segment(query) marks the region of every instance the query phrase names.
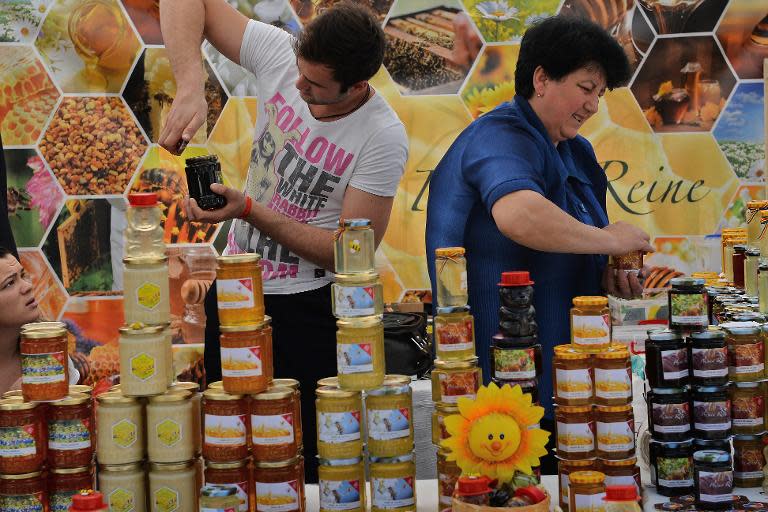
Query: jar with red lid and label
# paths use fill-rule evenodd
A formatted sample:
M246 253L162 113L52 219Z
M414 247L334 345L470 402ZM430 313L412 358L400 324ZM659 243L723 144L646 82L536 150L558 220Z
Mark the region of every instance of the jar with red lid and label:
M0 474L20 474L38 471L42 468L44 461L47 441L40 408L36 402L24 402L21 397L0 400Z
M0 509L4 512L43 512L48 510L48 500L45 481L41 472L35 472L26 474L12 475L0 475Z
M94 480L90 465L87 467L62 469L60 468L53 468L49 474L49 485L48 490L51 512L66 512L70 510L73 496L82 490L94 488Z
M254 467L254 481L256 500L256 512L275 512L275 505L279 503L281 512L305 512L304 468L303 457L299 456L288 460L273 462L255 462Z
M216 462L228 462L240 460L247 458L249 454L247 439L248 431L248 404L245 395L234 395L221 391L210 389L203 393L204 436L202 450L204 459Z
M594 393L594 380L592 358L589 354L576 351L569 345L559 345L554 348L553 371L554 400L556 404L569 406L584 405L592 405Z
M294 416L296 395L293 389L281 387L273 387L262 393L251 396L250 407L250 415L252 439L252 451L255 460L262 462L282 461L296 457L299 449L296 432L301 426Z
M595 413L596 423L597 457L602 459L621 460L634 456L635 450L634 416L632 406L628 404L619 406L597 406Z
M613 344L605 351L594 355L594 383L595 403L598 405L613 406L623 405L632 401L632 375L630 355L625 346Z
M529 272L525 271L502 272L501 280L498 284L500 301L499 320L499 332L506 337L530 337L537 333L536 313L532 301L534 292L533 287L534 282L530 278Z
M237 512L248 512L250 509L250 497L253 491L251 482L249 466L249 460L245 459L240 461L228 462L214 462L206 461L204 473L204 480L206 484L211 484L231 486L237 488L237 495L240 501L240 505Z
M93 440L92 400L89 396L82 394L72 394L65 399L51 403L48 415L48 449L47 456L49 465L54 468L75 468L87 466L92 463L94 451Z
M557 457L572 460L595 458L595 420L591 405L587 406L560 406L556 408L555 415L556 419Z

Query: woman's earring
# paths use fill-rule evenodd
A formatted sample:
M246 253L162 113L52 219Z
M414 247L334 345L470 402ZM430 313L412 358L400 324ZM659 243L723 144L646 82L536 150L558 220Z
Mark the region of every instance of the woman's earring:
M538 92L536 94L537 97L542 97L542 94Z

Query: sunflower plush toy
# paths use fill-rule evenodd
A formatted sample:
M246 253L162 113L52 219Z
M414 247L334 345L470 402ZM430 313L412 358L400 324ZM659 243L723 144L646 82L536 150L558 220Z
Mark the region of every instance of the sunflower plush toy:
M481 475L498 480L500 484L510 483L519 473L532 475L532 467L538 466L540 458L548 453L545 447L550 434L537 426L544 413L544 408L533 405L531 394L524 394L519 386L504 385L500 389L495 383L480 388L475 399L462 398L457 402L459 413L446 417L445 423L449 436L441 444L450 451L446 459L456 461L463 475Z

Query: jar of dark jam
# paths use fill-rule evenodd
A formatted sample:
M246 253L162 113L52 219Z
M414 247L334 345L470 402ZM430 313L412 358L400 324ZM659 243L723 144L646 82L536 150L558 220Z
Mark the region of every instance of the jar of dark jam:
M646 343L646 374L651 388L672 387L680 387L689 383L689 369L688 352L686 343L681 334L668 330L656 330L648 332L648 339Z
M730 401L726 386L714 386L710 387L693 387L693 417L694 437L704 439L725 439L731 434L731 412Z
M744 245L739 244L733 246L733 255L732 259L733 271L733 284L737 287L744 288L745 281L744 266L747 247Z
M499 329L502 334L508 337L528 337L536 334L538 330L537 326L535 309L532 303L533 293L533 284L528 271L515 271L513 272L502 272L501 281L498 285L500 298Z
M671 288L668 294L669 320L670 330L690 332L705 329L708 325L708 297L704 288L705 280L698 278L675 278L670 280Z
M691 400L690 393L687 387L680 388L655 388L647 393L649 418L649 429L654 440L667 442L683 441L692 438L691 425Z
M223 184L221 168L220 164L216 155L206 155L186 159L186 165L185 169L189 194L191 198L195 199L199 207L204 210L214 210L222 208L226 205L226 200L224 196L215 193L210 190L210 185L214 183Z
M734 486L742 488L748 488L761 487L763 482L763 468L766 462L763 451L763 435L735 435L733 438L733 444Z
M754 382L736 382L731 385L730 390L732 429L732 434L742 435L759 434L765 430L765 391L761 383Z
M666 443L650 441L650 462L651 480L660 495L669 497L692 494L694 490L692 448L692 440L682 442Z
M693 452L704 450L717 450L724 451L727 453L731 453L731 441L730 437L725 439L712 440L700 439L693 439Z
M728 354L724 330L715 328L710 329L690 334L690 343L691 381L693 385L702 386L716 386L728 384Z
M704 450L693 453L694 463L695 501L697 508L708 510L716 510L730 508L733 502L733 472L730 454L722 451L714 450Z

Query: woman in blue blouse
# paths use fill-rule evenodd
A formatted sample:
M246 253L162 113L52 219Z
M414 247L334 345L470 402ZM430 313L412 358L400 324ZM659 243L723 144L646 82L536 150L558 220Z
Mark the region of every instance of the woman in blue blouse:
M476 120L457 138L432 175L427 213L426 240L430 276L434 287L434 252L437 247L465 246L468 269L469 302L476 322L476 344L486 382L489 378L489 347L491 336L498 331L499 302L497 284L503 271L528 270L534 282L534 299L544 366L539 385L539 398L546 411L542 427L551 431L553 419L551 369L553 346L570 342L569 313L573 296L612 294L629 297L642 289L636 277L614 272L607 264L607 255L624 254L634 250L652 251L647 233L624 222L609 223L606 210L607 179L588 141L577 134L582 125L597 111L599 101L606 90L624 86L630 78L630 66L621 47L602 28L588 21L553 16L531 27L523 37L515 74L516 97Z

